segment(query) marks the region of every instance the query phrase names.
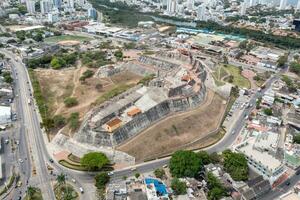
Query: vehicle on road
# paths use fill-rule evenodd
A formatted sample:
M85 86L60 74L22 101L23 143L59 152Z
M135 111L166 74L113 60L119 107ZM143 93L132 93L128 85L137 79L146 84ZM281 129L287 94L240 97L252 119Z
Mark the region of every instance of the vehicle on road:
M130 169L132 170L130 171L135 171L136 169L136 167L134 167Z
M55 161L51 158L50 157L49 162L53 163Z
M71 179L72 182L75 183L76 183L76 180L75 179Z
M21 163L23 163L23 160L21 159L17 160Z
M5 144L9 144L9 139L6 139L5 142Z
M31 105L31 99L28 99L28 105Z
M19 140L16 140L15 143L17 145L19 145Z
M84 193L84 191L82 187L79 188L79 189L81 193Z
M115 173L112 171L110 172L108 172L108 176L111 176Z
M21 187L22 186L22 182L20 181L18 181L16 186L19 187Z

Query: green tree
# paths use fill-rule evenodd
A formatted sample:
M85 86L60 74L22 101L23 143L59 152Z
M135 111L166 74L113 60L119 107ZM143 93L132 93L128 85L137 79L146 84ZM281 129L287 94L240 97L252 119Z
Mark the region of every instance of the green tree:
M96 170L100 169L104 166L109 164L109 160L106 155L100 152L92 152L85 154L80 161L81 165L88 169L89 170Z
M64 117L61 115L55 115L53 118L53 123L54 127L59 128L59 127L63 127L66 123L66 121L65 117Z
M283 55L285 56L281 56L278 60L277 63L279 67L282 67L280 68L284 67L286 62L287 62L288 56L287 55Z
M140 173L135 173L135 178L139 179L138 178L140 177Z
M76 130L79 126L79 113L77 112L73 113L72 112L68 120L69 121L69 125L72 130Z
M33 35L33 39L38 42L39 42L43 41L43 37L42 33L37 33L34 37Z
M174 192L175 195L182 195L186 194L186 190L187 188L186 183L181 181L177 178L174 178L171 183L171 187Z
M235 181L244 181L248 179L248 174L249 170L248 166L247 161L244 155L240 153L236 153L229 150L225 150L223 153L223 157L224 161L223 165L226 172L228 172Z
M181 150L174 153L171 158L169 168L170 166L170 171L173 177L181 178L182 177L195 177L195 176L198 172L201 169L202 165L201 161L198 155L192 151L187 151Z
M290 65L290 71L295 73L299 75L300 75L300 63L296 62L292 62Z
M56 179L56 181L57 181L59 186L65 185L66 183L66 178L65 174L62 173L58 175Z
M72 107L78 105L78 101L77 98L73 97L68 97L64 99L64 103L66 107Z
M211 162L215 164L220 162L221 159L219 155L217 154L219 153L214 152L210 154L210 156Z
M53 69L60 69L66 66L66 64L65 60L61 59L63 58L54 57L54 59L53 57L50 64Z
M114 54L114 55L117 59L118 60L122 60L123 58L123 52L121 50L117 50Z
M208 172L207 175L206 179L208 186L209 191L207 196L209 200L218 200L225 196L227 196L226 190L219 180L212 174L214 173Z
M154 172L155 177L162 179L164 178L166 174L165 173L164 169L156 169Z
M16 36L20 41L24 41L26 38L26 32L22 30L23 31L18 31L16 32Z
M206 165L212 162L209 154L205 151L200 151L197 153L201 161L204 165Z
M293 136L293 142L299 144L300 144L300 133L299 133Z
M34 194L36 191L36 189L34 187L30 186L28 186L27 188L26 195L27 193L27 198L30 199L32 199Z
M99 173L95 176L95 186L99 189L104 189L107 183L109 182L110 178L107 173L103 172Z
M27 9L26 6L20 4L19 6L18 4L18 12L22 15L23 15L27 13Z
M273 113L271 108L267 108L263 109L264 114L269 115L267 116L271 116Z

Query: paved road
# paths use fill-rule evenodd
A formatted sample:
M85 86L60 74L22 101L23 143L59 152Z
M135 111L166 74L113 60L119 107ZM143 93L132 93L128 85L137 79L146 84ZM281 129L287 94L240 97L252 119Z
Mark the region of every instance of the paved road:
M21 175L21 180L24 186L29 178L31 182L36 180L42 192L45 199L55 199L46 165L44 154L45 147L43 138L40 128L39 119L38 121L37 115L33 106L28 104L28 99L31 99L30 92L31 94L31 88L28 83L28 78L26 70L19 60L15 60L15 55L7 51L2 51L6 56L11 58L10 61L12 65L13 70L15 74L15 80L16 84L15 89L18 93L19 99L17 103L18 112L21 119L21 123L19 139L20 142L19 147L19 157L25 161L23 163L19 163L19 167ZM36 168L37 174L33 179L31 176L31 165L34 165ZM22 193L24 194L26 188L22 186ZM30 159L29 148L31 152L33 160Z
M18 91L18 114L21 119L20 136L19 140L20 142L19 148L20 154L20 158L23 158L24 163L20 165L20 172L25 172L22 176L23 187L15 191L13 196L16 198L21 190L23 195L27 187L25 187L27 180L30 180L29 184L41 188L44 199L55 199L51 184L51 180L56 178L50 175L47 169L47 164L53 166L55 174L63 173L67 175L67 179L76 179L77 192L80 186L84 188L90 186L94 181L93 174L89 174L85 172L79 172L68 169L55 162L51 164L49 161L52 156L48 152L45 141L45 135L41 129L39 116L34 104L28 105L28 99L34 100L30 94L32 90L26 68L23 64L20 59L10 52L2 50L5 55L10 58L17 79L15 79L16 85L15 90ZM91 194L85 193L80 195L80 199L86 200L93 199ZM31 164L36 166L37 171L37 175L31 178ZM30 148L32 152L33 160L25 159L30 157L29 150Z

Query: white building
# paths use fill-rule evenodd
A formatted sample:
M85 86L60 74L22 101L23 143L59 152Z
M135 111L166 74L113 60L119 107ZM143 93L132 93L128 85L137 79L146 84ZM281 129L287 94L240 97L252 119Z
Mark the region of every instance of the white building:
M296 10L299 11L300 9L300 0L298 0L297 7L296 5Z
M175 14L176 12L177 5L177 1L175 0L168 0L167 5L167 12L170 14Z
M249 167L269 181L271 185L280 177L286 172L283 161L275 157L276 152L279 139L279 135L277 133L269 132L263 132L265 133L260 133L255 137L248 138L246 141L236 146L235 150L240 153L244 154L248 162Z
M282 10L286 9L287 5L287 0L280 0L280 4L279 9Z
M249 5L249 7L257 6L255 5L257 4L256 0L250 0Z
M48 22L53 23L54 23L58 22L59 18L59 17L58 13L48 13Z
M204 4L200 4L202 5L198 6L197 13L197 19L202 21L206 21L206 19L207 19L205 14L206 10L206 6Z
M245 15L246 14L247 4L245 1L244 2L240 4L240 15Z
M187 0L187 7L189 10L193 10L194 8L194 0Z
M12 122L11 121L11 107L7 106L0 106L0 124L4 124Z
M31 0L26 0L26 4L27 12L31 14L35 13L35 1Z
M49 13L51 9L52 5L53 4L49 1L51 0L42 0L41 2L40 0L40 5L41 13L44 14Z

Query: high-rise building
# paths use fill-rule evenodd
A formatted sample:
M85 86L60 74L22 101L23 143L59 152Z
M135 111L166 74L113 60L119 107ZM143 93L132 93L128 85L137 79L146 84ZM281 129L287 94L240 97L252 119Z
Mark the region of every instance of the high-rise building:
M74 7L74 3L75 5L74 0L68 0L67 3L67 5L68 7L73 9L75 6Z
M246 14L247 4L245 1L241 3L240 6L240 15L245 15Z
M297 12L298 11L300 10L300 0L298 0L296 8Z
M202 5L198 6L197 13L197 19L201 21L206 21L206 15L205 17L206 8L205 4L200 4Z
M42 15L43 14L49 13L51 9L51 4L50 0L41 0L40 3L40 7Z
M88 18L95 20L97 20L97 12L95 8L89 8L88 11Z
M256 0L250 0L249 3L249 7L252 7L256 5L257 4Z
M53 0L53 7L59 9L61 8L62 2L61 0Z
M59 19L58 13L48 13L48 22L53 23L57 22Z
M173 14L176 13L177 1L175 0L168 0L167 7L167 11L169 14Z
M187 0L187 7L189 10L193 10L194 8L194 0Z
M287 5L287 0L280 0L280 4L279 9L282 10L286 9Z
M31 0L26 0L26 4L27 12L31 14L35 13L35 1Z

